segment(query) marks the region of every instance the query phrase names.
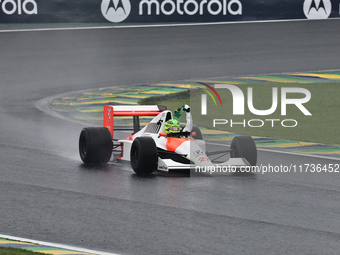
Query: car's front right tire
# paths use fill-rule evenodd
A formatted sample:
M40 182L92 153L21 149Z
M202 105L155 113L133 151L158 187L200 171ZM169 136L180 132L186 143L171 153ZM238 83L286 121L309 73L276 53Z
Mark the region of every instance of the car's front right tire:
M257 150L256 145L252 137L250 136L244 135L246 136L237 136L233 138L230 148L232 149L232 153L231 157L235 158L239 157L244 158L248 161L251 166L255 166L257 162Z

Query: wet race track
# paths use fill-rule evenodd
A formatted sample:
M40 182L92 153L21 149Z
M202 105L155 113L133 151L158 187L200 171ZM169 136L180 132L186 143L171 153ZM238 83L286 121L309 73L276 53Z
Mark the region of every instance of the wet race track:
M340 249L340 173L303 173L229 175L221 178L191 178L156 174L151 177L139 177L132 173L131 166L111 163L105 167L85 167L78 157L78 136L84 124L57 118L37 109L36 102L47 97L80 90L113 86L129 86L142 83L229 76L339 69L340 63L339 32L340 20L181 27L126 28L62 31L19 32L0 32L1 43L0 79L0 174L0 232L3 234L71 245L102 251L124 254L337 254ZM258 164L284 165L309 163L320 164L340 163L336 160L259 151Z

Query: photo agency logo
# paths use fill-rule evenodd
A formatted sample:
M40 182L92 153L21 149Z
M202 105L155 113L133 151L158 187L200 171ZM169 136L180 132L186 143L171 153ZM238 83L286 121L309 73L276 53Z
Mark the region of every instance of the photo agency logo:
M230 93L232 97L232 110L228 109L227 115L231 112L233 116L245 116L245 105L247 105L249 112L257 116L268 116L274 113L277 110L279 103L281 107L280 116L287 116L287 105L294 105L306 116L313 116L307 109L304 104L310 101L311 97L310 91L304 88L292 87L281 87L281 97L278 96L278 87L272 87L272 104L269 109L261 110L255 108L254 104L253 87L247 87L247 104L245 104L245 96L242 90L237 86L229 84L216 84L213 86L207 85L209 84L199 83L205 86L205 88L199 88L206 93L201 94L201 115L208 115L208 99L207 95L209 95L212 99L215 105L214 107L223 107L221 96L225 93ZM220 125L228 125L231 127L237 126L248 127L262 127L265 125L270 125L271 127L275 127L275 125L281 125L283 127L295 127L298 125L298 121L294 119L281 119L261 118L237 121L230 119L219 118L221 119L213 119L213 127ZM288 96L293 94L298 95L297 98L291 98ZM215 94L221 104L218 105L214 97ZM219 88L219 93L215 90ZM271 100L267 98L263 100ZM216 111L216 109L210 109Z
M216 101L213 95L209 90L211 90L217 97L219 101L221 106L223 106L222 101L219 94L217 92L213 87L207 84L199 82L201 83L198 84L201 84L205 86L207 88L203 88L199 87L199 89L203 90L204 92L208 93L206 94L202 94L201 97L201 115L207 115L207 95L208 94L211 97L216 107L217 105Z
M332 11L332 7L331 0L305 0L304 3L303 8L305 16L309 19L327 19L330 15Z
M130 15L131 9L131 4L129 0L103 0L101 4L101 11L103 15L107 20L111 22L118 23L123 21Z

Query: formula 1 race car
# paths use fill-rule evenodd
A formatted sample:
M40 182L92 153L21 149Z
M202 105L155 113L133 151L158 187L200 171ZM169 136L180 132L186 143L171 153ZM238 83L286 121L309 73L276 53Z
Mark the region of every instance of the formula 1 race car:
M79 140L79 151L82 161L86 164L101 164L109 162L113 154L120 160L130 162L132 167L136 174L141 175L147 175L156 170L168 172L172 170L192 169L198 166L213 166L217 164L212 162L209 156L219 154L230 154L230 158L226 161L218 164L220 166L232 166L236 167L256 165L257 157L256 145L250 136L238 136L233 138L230 148L223 151L211 152L207 152L206 145L199 128L191 123L187 123L189 129L185 127L175 128L176 131L170 132L168 126L173 120L173 113L165 107L153 105L146 106L140 105L136 106L122 105L116 106L104 105L104 127L86 127L81 132ZM128 130L128 128L120 128L114 125L114 116L133 116L133 134L123 139L114 139L114 133L117 131ZM145 127L140 128L139 116L155 116ZM181 109L185 112L185 106ZM175 115L179 112L175 111Z

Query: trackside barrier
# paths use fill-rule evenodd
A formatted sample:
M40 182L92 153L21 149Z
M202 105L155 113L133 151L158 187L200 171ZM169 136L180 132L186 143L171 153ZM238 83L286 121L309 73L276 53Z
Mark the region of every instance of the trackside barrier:
M229 22L263 20L306 19L315 19L340 18L339 6L340 6L339 0L0 0L0 23L143 23L196 22Z

